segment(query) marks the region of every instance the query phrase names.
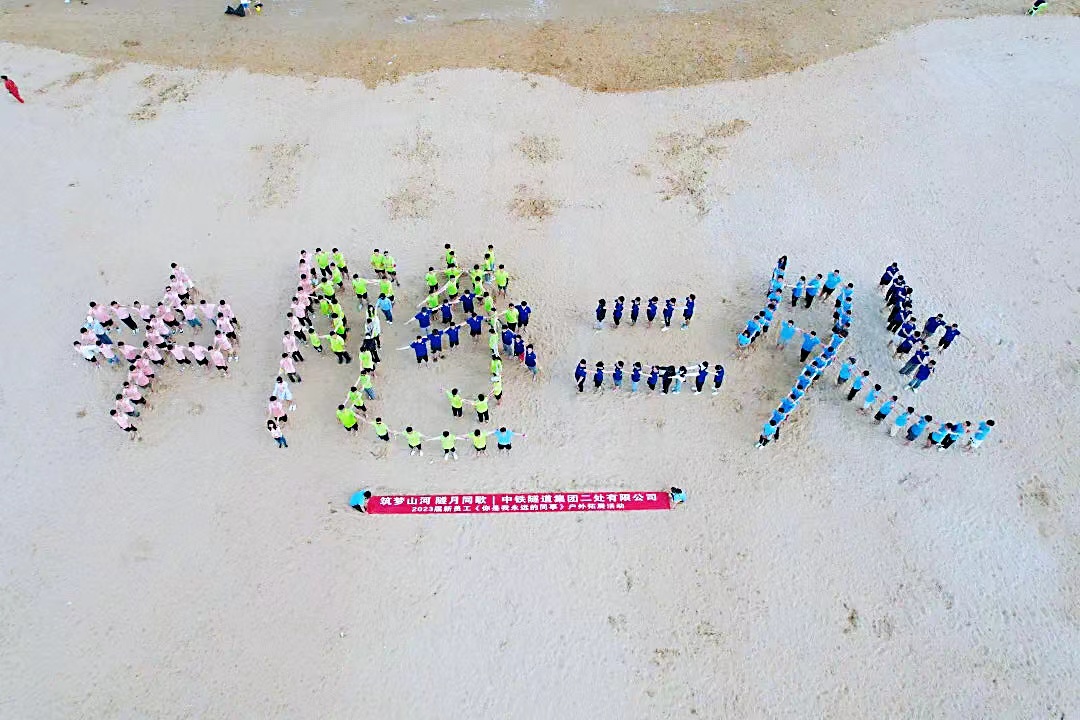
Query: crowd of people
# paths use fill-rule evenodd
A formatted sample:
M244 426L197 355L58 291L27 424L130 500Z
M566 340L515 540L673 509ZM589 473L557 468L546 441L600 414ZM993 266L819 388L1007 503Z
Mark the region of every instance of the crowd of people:
M718 394L723 383L725 370L722 364L711 365L708 361L687 365L650 365L646 374L643 363L635 361L627 374L625 361L617 360L609 372L604 361L596 361L591 375L594 391L600 391L608 384L609 378L612 390L617 391L623 388L628 375L630 393L638 392L643 380L649 391L654 393L659 386L661 394L679 394L684 383L693 382L694 394L701 394L709 383L710 373L712 377L712 395ZM586 383L590 375L586 359L581 359L574 371L575 384L579 393L584 392Z
M151 390L158 371L171 358L183 373L185 366L212 367L222 375L228 375L228 362L237 360L238 333L239 323L229 303L222 299L215 304L198 298L192 278L182 266L172 262L170 275L161 300L155 304L144 304L137 300L126 306L113 300L107 306L89 302L85 321L74 344L75 350L89 363L127 369L127 376L109 414L120 428L134 438L138 431L131 419L140 417L140 407L146 407L146 393ZM197 342L197 333L205 329L214 332L209 342ZM185 328L191 333L186 344L179 336L185 334ZM131 333L130 343L119 338L126 333ZM140 333L144 339L138 343Z
M659 311L662 322L661 332L669 330L676 312L680 312L682 318L680 329L689 329L695 311L696 295L691 293L684 300L682 305L677 305L677 299L673 297L663 301L663 310L659 308L660 299L655 295L648 299L645 309L645 325L651 329ZM620 327L626 313L625 296L617 296L611 311L611 320L615 329ZM608 315L607 299L600 298L595 311L596 323L594 327L598 330L604 329ZM631 300L628 325L632 327L637 325L640 318L642 299L639 295Z
M920 386L936 372L937 361L931 358L930 346L937 331L943 328L943 333L936 346L939 353L946 351L961 334L956 323L949 324L941 313L927 319L920 330L918 319L914 316L912 300L913 291L900 273L898 264L893 262L885 270L878 284L885 297L884 314L888 317L887 328L893 335L888 342L889 347L894 347L894 357L906 359L899 373L912 376L907 385L908 389L917 393Z

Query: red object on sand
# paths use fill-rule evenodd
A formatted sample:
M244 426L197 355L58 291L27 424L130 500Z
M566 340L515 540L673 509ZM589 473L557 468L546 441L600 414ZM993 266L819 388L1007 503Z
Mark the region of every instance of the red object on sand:
M24 103L24 101L21 97L17 86L14 81L7 77L4 81L4 85L8 92L20 103Z
M478 494L456 495L399 495L371 496L365 509L371 514L497 514L653 510L670 510L670 497L664 491L632 491L623 492Z

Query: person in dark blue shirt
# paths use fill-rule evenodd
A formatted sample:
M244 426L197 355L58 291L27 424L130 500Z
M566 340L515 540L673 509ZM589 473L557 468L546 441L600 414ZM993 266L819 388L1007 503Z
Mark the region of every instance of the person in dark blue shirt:
M945 329L943 337L938 344L938 348L942 350L946 349L951 346L952 343L961 333L956 323L954 323Z
M602 387L604 379L604 365L603 361L598 361L596 364L593 376L594 388L598 390Z
M450 348L458 347L459 343L459 338L460 326L458 323L447 328L445 332Z
M465 320L470 329L470 337L478 338L481 336L483 323L484 318L474 312Z
M659 378L659 369L657 366L653 365L650 370L650 373L647 380L647 385L651 391L655 391Z
M943 314L940 313L935 316L927 319L924 325L923 332L924 336L928 339L934 335L938 329L946 324L943 318Z
M647 321L650 327L655 319L657 312L658 297L654 296L649 299L646 311Z
M527 327L529 323L529 318L533 309L528 306L527 301L523 300L518 304L519 318L519 326L523 329Z
M574 376L578 392L583 392L585 381L587 376L586 361L585 359L581 359L575 370Z
M925 360L929 357L930 353L924 342L918 347L899 372L905 375L909 374Z
M616 299L612 316L615 327L618 328L624 313L624 296L620 296Z
M600 299L595 311L596 323L596 329L602 329L604 320L606 317L607 312L605 299Z
M437 328L433 328L427 339L430 349L436 363L441 358L445 358L442 345L443 334L441 330Z
M717 395L723 383L725 371L723 365L718 363L714 368L713 387L712 395Z
M474 305L475 295L470 290L466 290L459 298L463 310L466 315L470 314L474 312Z
M928 362L920 365L915 372L915 377L909 382L907 387L914 392L918 392L919 387L932 375L935 370L936 361L931 360Z
M520 334L515 334L513 338L513 353L520 361L524 362L525 348L524 340Z
M444 301L440 307L441 319L444 324L452 324L453 318L451 306L448 301Z
M624 374L623 368L625 362L620 360L616 362L615 368L613 372L613 384L615 390L619 390L621 387Z
M407 348L400 348L405 349L412 348L416 356L417 364L424 362L428 362L428 348L424 337L417 335L415 341L410 344Z
M640 362L635 362L632 367L631 376L631 392L637 392L640 382L642 374L642 366Z
M532 374L535 380L539 368L538 367L536 355L532 343L525 346L524 358L523 362Z
M893 279L899 271L898 264L894 262L885 269L885 270L879 282L879 287L883 289L890 285Z
M503 348L506 354L511 354L513 343L515 333L508 328L504 328L501 337Z
M694 294L690 294L686 299L683 311L683 320L681 328L686 330L689 326L693 316L695 308L696 297Z
M640 311L641 297L635 297L632 302L630 313L630 323L632 327L637 323Z
M708 374L709 362L704 361L698 365L698 369L695 381L695 394L701 394L701 393L708 378Z
M665 306L662 312L662 316L664 321L664 328L661 330L665 331L669 329L671 321L675 308L675 298L671 298L665 301Z

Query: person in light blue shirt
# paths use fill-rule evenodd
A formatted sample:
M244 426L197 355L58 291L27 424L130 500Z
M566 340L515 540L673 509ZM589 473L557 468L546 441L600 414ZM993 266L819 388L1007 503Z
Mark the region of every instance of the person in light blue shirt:
M786 413L782 409L778 407L772 411L770 422L775 423L778 427L786 417Z
M510 430L505 427L501 427L494 432L498 450L508 454L512 448L512 442L514 437L527 438L526 434L517 432Z
M823 299L829 298L843 280L837 269L834 269L834 271L830 272L824 283L824 288L822 294Z
M806 390L811 385L812 379L805 373L803 373L798 376L796 383L796 387L801 390Z
M775 314L775 307L771 304L762 310L760 314L762 318L762 333L767 333Z
M780 406L780 410L785 416L791 413L797 406L798 402L793 393L792 393L782 399Z
M898 399L898 396L894 395L882 403L874 417L875 423L879 424L891 413L894 406Z
M822 274L818 274L808 282L806 286L805 304L805 308L809 309L820 292L822 285Z
M870 370L864 370L861 375L856 376L848 395L847 399L849 402L853 400L857 394L861 391L865 383L869 382Z
M805 363L811 352L822 342L817 336L816 331L811 331L808 333L803 330L803 337L800 352L800 361Z
M968 449L972 452L979 447L990 433L995 424L993 419L988 419L979 422L978 426L969 442Z
M385 294L380 294L379 298L376 300L375 305L378 309L382 311L386 319L388 324L393 324L393 320L392 309L393 305L392 301L387 298Z
M805 396L805 391L795 386L793 386L790 393L791 398L798 402Z
M367 505L372 495L371 490L361 490L351 494L349 501L349 505L355 510L362 513L367 513Z
M882 388L880 384L875 384L871 390L869 390L864 398L863 405L860 411L865 414L869 413L872 405L876 400Z
M919 419L908 428L906 435L905 444L909 445L919 438L934 418L930 415L925 415Z
M748 335L752 338L757 335L761 328L760 319L760 314L750 319L747 323L744 333Z
M838 375L837 384L841 386L848 382L854 372L857 362L856 358L853 356L847 359L841 366Z
M737 343L739 354L743 356L748 352L752 338L745 332L741 332L737 338Z
M793 338L797 330L797 328L793 320L788 320L780 329L777 344L777 349L784 349L789 341Z
M801 276L793 288L791 294L791 306L792 308L796 307L800 298L802 298L805 293L806 284L805 281L806 280L805 276Z
M773 440L779 440L779 428L776 422L770 419L769 421L764 424L762 433L756 446L758 448L763 447Z
M942 422L937 429L929 434L925 447L928 448L934 445L940 444L948 434L951 429L951 423Z
M905 411L897 415L896 417L890 425L889 434L892 438L897 435L900 429L906 426L912 416L915 412L915 408L909 406Z

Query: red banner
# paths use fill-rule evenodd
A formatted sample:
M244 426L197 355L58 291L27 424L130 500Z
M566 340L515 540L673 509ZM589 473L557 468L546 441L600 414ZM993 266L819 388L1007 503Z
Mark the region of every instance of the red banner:
M645 510L670 510L670 499L667 492L633 492L549 493L535 494L403 495L371 496L366 507L367 512L373 514L411 514L415 513L458 514L464 513L479 514L620 511Z

